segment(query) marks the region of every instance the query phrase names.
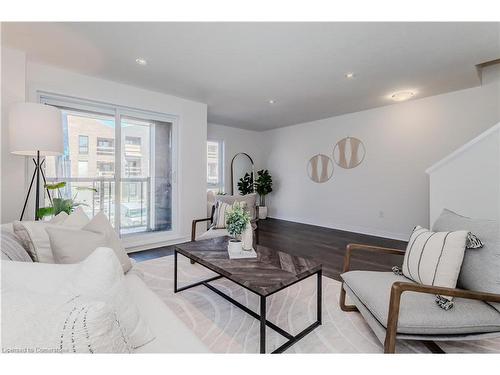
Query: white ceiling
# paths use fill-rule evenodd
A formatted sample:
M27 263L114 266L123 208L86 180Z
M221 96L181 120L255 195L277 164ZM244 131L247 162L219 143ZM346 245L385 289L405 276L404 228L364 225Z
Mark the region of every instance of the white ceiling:
M207 103L209 122L256 130L264 130L367 109L393 103L387 97L391 92L402 89L417 90L417 98L480 85L480 77L474 65L500 58L500 23L135 23L2 23L2 41L9 46L27 51L29 60L56 65L82 73L126 83ZM148 60L147 66L139 66L134 62L138 56ZM345 72L354 72L356 76L351 81L345 78ZM268 103L268 99L276 99L274 106Z

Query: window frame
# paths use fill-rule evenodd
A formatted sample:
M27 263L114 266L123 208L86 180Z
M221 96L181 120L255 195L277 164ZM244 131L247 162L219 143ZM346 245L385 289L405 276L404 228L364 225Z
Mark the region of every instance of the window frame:
M224 140L220 139L211 138L207 138L206 144L207 150L206 149L207 156L206 154L207 160L206 164L207 172L207 182L206 180L207 187L207 191L217 189L216 195L218 192L225 193L225 165L224 156L225 152L224 147ZM208 142L218 143L219 152L218 169L220 178L218 184L210 184L208 181Z
M78 143L78 147L79 155L89 155L89 136L87 135L79 135ZM83 147L87 149L86 150L85 152L80 151L82 150L81 140L84 139L86 139L86 146Z
M181 208L178 184L179 168L179 116L109 103L73 97L45 91L37 90L36 95L37 102L58 107L70 111L72 110L113 116L115 121L115 182L121 179L121 153L122 149L121 140L121 117L131 117L169 123L171 124L170 148L171 152L171 183L172 187L171 218L171 227L170 231L146 232L121 235L119 225L114 230L125 240L124 244L127 249L135 249L175 240L180 237L180 223L179 223ZM121 217L121 212L120 204L115 204L114 214L117 219ZM114 193L116 197L121 196L121 183L115 183L115 189ZM154 161L150 162L154 165Z

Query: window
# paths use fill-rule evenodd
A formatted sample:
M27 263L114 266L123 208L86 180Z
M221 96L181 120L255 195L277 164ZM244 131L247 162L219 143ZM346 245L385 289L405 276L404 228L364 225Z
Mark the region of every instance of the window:
M89 153L89 145L88 140L89 142L88 136L83 135L79 135L79 153L83 155L85 154L85 155Z
M209 190L212 190L217 193L220 192L224 192L223 165L223 141L209 140L207 143L207 185Z
M64 135L64 152L62 156L46 158L46 172L47 182L66 181L65 196L77 196L75 200L85 204L83 208L90 217L101 211L106 214L114 226L124 235L142 232L155 232L172 230L174 213L173 208L174 185L172 181L173 139L173 122L168 116L125 108L106 106L85 102L67 102L63 99L41 96L41 102L61 107ZM86 147L87 152L83 160L78 159ZM93 187L95 191L78 189L78 187ZM88 145L96 145L95 149Z
M114 162L98 161L97 162L97 174L98 176L109 177L113 177L114 173Z
M114 154L114 139L110 138L104 138L98 137L97 140L97 154L100 155L110 155Z
M141 165L141 160L135 159L126 159L125 172L125 176L128 177L135 176L139 176L142 174Z

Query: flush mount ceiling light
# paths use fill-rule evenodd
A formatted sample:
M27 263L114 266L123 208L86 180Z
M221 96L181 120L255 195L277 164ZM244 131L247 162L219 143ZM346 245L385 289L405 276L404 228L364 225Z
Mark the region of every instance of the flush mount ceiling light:
M272 105L276 103L277 102L273 99L269 99L268 102L271 106Z
M349 72L345 74L345 78L350 79L354 78L355 76L356 75L352 72Z
M412 98L415 94L415 92L414 91L406 90L402 90L404 91L400 91L392 93L390 96L391 99L398 102L407 100Z
M147 64L147 60L143 58L139 58L141 57L138 58L135 60L137 64L141 65L142 66L148 65Z

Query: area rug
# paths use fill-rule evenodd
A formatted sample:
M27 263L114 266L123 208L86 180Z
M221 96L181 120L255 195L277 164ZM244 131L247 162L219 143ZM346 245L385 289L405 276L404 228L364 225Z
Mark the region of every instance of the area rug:
M142 274L145 282L163 301L197 336L213 353L259 353L259 322L226 300L202 285L176 294L173 293L173 255L138 263L134 266ZM286 353L383 353L383 347L358 312L342 312L338 305L340 282L323 276L323 324L287 350ZM311 277L275 294L268 299L267 306L268 319L292 334L296 334L315 320L316 308L316 277ZM500 353L500 339L462 342L439 342L440 347L447 353ZM259 300L257 296L243 288L225 279L220 279L211 283L233 298L257 312L259 308ZM178 277L180 286L216 275L199 264L192 265L184 256L179 256ZM397 353L430 353L421 342L400 340L397 345ZM285 343L286 339L267 327L267 353Z

